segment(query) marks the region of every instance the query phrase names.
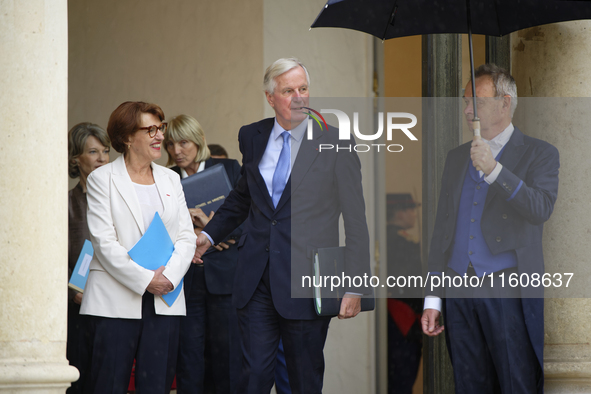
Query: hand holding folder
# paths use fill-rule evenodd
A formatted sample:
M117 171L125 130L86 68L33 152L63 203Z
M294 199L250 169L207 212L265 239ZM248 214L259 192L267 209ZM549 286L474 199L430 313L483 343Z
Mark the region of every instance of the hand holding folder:
M208 168L201 172L199 172L181 180L188 208L201 208L207 216L216 211L223 203L225 199L231 191L232 187L223 164L219 163Z
M150 293L160 296L168 294L171 291L173 291L173 285L162 273L166 267L161 265L157 270L154 271L154 276L152 280L146 289Z
M341 284L335 287L322 287L323 278L331 277L341 278L347 274L345 264L345 247L332 247L328 248L319 248L314 253L314 304L315 310L318 316L335 316L339 315L342 300L346 295L346 288ZM362 288L358 289L361 294L361 311L370 311L375 309L375 296L372 288Z
M156 275L161 274L174 251L174 245L157 211L150 225L142 237L128 253L133 261L145 268L151 270L156 271ZM171 306L177 299L182 289L183 279L177 287L170 293L160 296L167 306Z

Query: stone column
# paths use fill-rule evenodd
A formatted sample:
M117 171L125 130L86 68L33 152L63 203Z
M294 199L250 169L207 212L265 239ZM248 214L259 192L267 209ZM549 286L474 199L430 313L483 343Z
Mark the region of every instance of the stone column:
M67 273L67 74L68 51L67 30L67 0L0 0L0 71L0 112L2 141L0 148L0 296L0 393L62 393L78 375L76 369L69 366L65 356L66 343Z
M524 122L523 129L526 134L548 141L559 149L561 163L558 199L553 215L545 226L544 241L544 251L547 271L559 272L565 268L574 273L573 280L583 284L582 288L588 288L589 268L589 226L591 215L589 199L591 188L589 150L591 146L591 136L589 132L589 110L591 102L591 75L587 69L591 56L591 21L576 21L531 28L512 34L512 70L518 86L518 95L523 98L518 107ZM591 322L591 301L587 298L554 298L545 300L545 341L544 364L546 380L546 393L591 393L591 332L588 328ZM528 97L548 97L542 99ZM580 297L588 297L582 292Z
M499 66L509 70L511 63L510 35L500 37L486 36L485 46L486 54L486 63L493 63Z
M461 111L458 100L452 98L459 97L462 88L461 73L461 36L456 34L439 34L437 35L424 35L422 44L423 58L423 96L428 98L423 101L422 158L423 162L422 213L423 226L422 241L423 264L425 268L434 226L442 174L448 151L460 145L462 141L461 122ZM425 339L423 347L424 366L424 392L430 394L446 394L454 392L453 372L446 345L444 334L433 338Z

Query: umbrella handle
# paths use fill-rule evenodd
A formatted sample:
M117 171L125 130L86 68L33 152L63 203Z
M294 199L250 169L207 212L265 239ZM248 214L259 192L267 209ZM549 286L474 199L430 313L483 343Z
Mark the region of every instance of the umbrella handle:
M474 120L472 123L474 135L473 139L474 141L477 140L481 139L480 128L480 121L478 120ZM481 172L481 168L478 166L476 166L476 170Z

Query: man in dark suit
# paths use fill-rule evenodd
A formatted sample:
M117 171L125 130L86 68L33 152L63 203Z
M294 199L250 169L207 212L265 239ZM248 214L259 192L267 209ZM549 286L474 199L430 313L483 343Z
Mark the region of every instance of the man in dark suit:
M339 246L338 221L342 212L346 235L346 269L349 276L369 274L369 241L361 183L360 162L355 152L331 150L319 151L319 144L339 144L338 131L332 127L327 130L313 129L313 139L306 139L308 90L309 80L307 69L296 59L278 59L266 71L264 81L267 101L275 112L275 118L270 118L242 127L239 134L240 149L243 155L242 178L200 236L195 261L210 244L222 239L237 226L244 222L243 233L238 243L239 257L233 291L233 304L237 308L242 336L244 358L239 393L267 394L273 386L275 359L280 336L283 342L292 393L321 393L324 368L323 350L330 319L316 316L312 298L312 289L302 286L302 277L312 275L312 255L314 248ZM360 312L360 298L349 293L342 300L339 318L355 317Z
M543 375L542 362L544 329L542 293L539 288L512 288L508 283L509 275L526 275L530 280L544 272L542 245L543 223L550 218L557 197L559 158L557 149L546 142L526 136L511 123L517 100L516 83L508 72L494 65L483 65L476 70L475 85L482 137L449 152L444 169L436 219L428 262L431 275L462 276L484 278L483 287L447 287L443 308L448 348L452 362L457 393L543 393ZM427 295L422 320L423 333L430 336L439 335L444 329L439 323L441 299ZM465 90L465 115L471 129L473 118L471 82Z

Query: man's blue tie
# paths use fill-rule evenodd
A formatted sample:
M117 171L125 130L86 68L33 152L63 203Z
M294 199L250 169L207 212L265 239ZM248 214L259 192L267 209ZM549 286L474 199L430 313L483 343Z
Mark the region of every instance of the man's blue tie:
M276 207L286 186L290 171L291 158L289 142L290 134L285 130L281 135L283 138L283 144L275 171L273 175L272 184L272 201L275 207Z

